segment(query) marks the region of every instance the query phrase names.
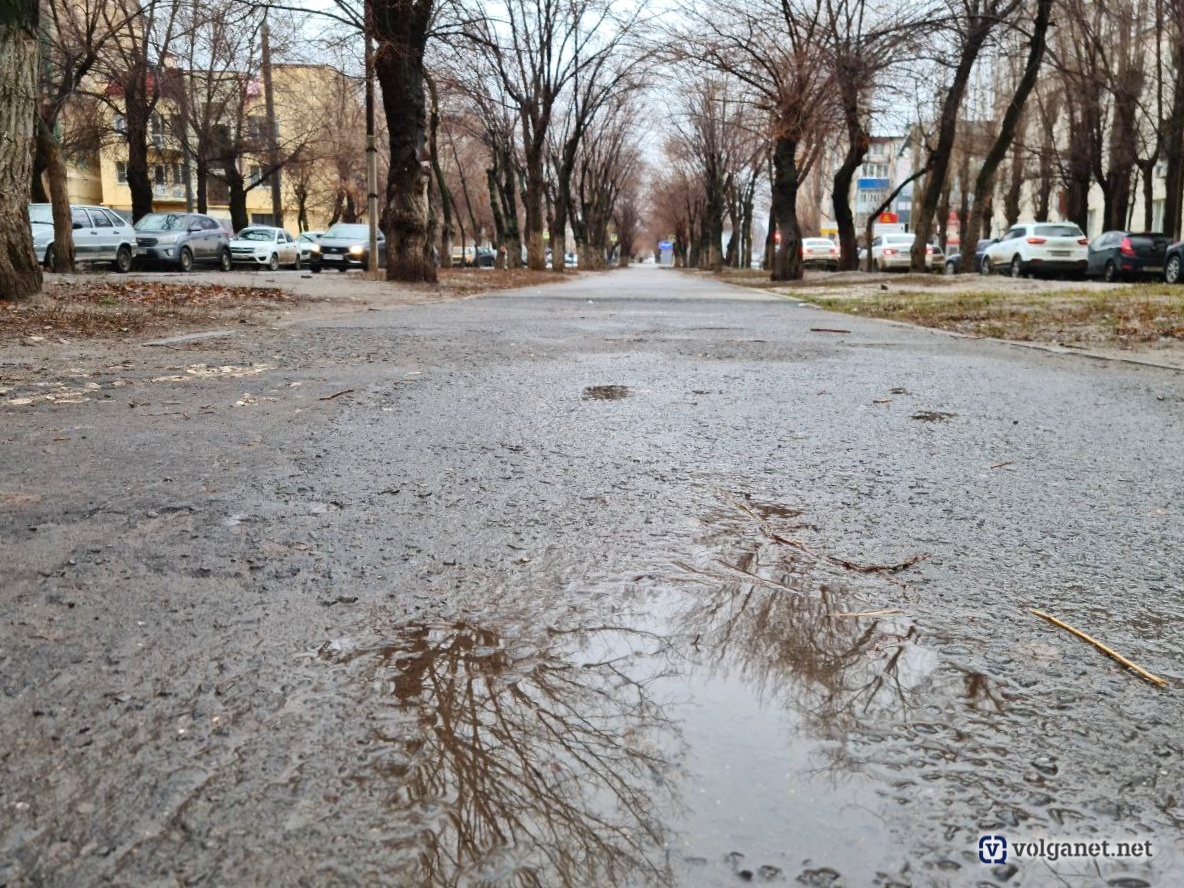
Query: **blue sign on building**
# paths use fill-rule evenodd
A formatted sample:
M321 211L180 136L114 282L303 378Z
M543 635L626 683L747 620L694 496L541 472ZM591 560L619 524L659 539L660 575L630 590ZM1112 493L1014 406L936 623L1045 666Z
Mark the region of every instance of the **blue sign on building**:
M886 178L861 178L857 180L857 188L860 190L888 190L890 187L890 180Z
M658 245L659 250L664 251L669 251L673 249L673 244L669 241L661 241Z

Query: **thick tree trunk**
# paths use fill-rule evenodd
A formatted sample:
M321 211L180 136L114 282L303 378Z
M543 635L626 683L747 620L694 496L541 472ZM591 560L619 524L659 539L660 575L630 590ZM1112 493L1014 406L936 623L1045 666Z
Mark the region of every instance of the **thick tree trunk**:
M75 253L70 203L68 191L67 172L61 156L60 146L49 125L39 117L37 123L37 151L45 160L52 212L54 232L53 244L54 252L53 271L60 273L73 273L75 269Z
M797 197L800 184L798 176L796 161L797 142L783 136L777 138L773 152L774 174L772 197L772 209L781 236L771 277L776 281L800 280L803 276L803 269L801 251L801 235L799 230L797 212Z
M540 271L545 270L545 242L544 235L545 223L543 207L545 186L543 167L543 153L541 149L526 151L525 193L523 198L525 219L527 264L530 269ZM519 264L521 260L521 249L518 254Z
M378 47L375 58L375 75L380 85L389 136L390 157L385 209L382 214L387 248L387 279L406 282L435 282L437 277L429 231L427 185L430 169L425 153L427 123L424 99L424 77L423 54L432 11L432 0L373 0L371 8Z
M498 247L504 246L505 232L505 226L501 203L500 191L496 168L490 166L487 170L487 184L494 227L494 241Z
M991 204L989 197L994 191L996 173L1014 139L1019 128L1026 102L1036 83L1044 55L1052 5L1052 0L1038 0L1025 68L1001 123L999 131L976 176L972 211L964 222L962 242L962 256L969 256L984 232L990 232ZM963 262L960 270L964 272L978 272Z
M1013 143L1010 176L1004 200L1004 212L1006 227L1010 228L1018 220L1020 209L1020 203L1024 178L1024 157L1025 149L1019 144ZM991 230L989 220L982 231L982 237L991 237Z
M517 203L519 192L519 185L514 158L507 152L502 159L503 179L501 193L504 210L506 263L507 268L522 268L522 240Z
M915 237L911 250L911 271L925 272L927 248L933 230L935 213L946 188L951 154L956 136L958 117L968 82L976 60L996 21L976 16L965 22L966 34L952 82L943 104L938 133L938 142L927 163L930 173L912 215L912 226Z
M1184 26L1177 22L1173 27L1174 44L1172 51L1172 60L1175 77L1172 87L1171 110L1164 135L1164 155L1166 162L1166 174L1163 231L1175 240L1181 237L1182 201L1184 197Z
M36 144L32 173L31 203L50 203L50 197L43 179L48 163L43 152L42 141L39 137L35 140Z
M223 164L223 171L229 195L229 209L232 227L236 232L249 225L244 178L238 170L236 162L232 160Z
M23 299L39 293L42 283L42 275L34 254L28 212L34 156L36 105L36 78L38 55L37 31L39 8L37 0L14 0L0 26L0 238L4 243L4 249L0 249L0 299Z

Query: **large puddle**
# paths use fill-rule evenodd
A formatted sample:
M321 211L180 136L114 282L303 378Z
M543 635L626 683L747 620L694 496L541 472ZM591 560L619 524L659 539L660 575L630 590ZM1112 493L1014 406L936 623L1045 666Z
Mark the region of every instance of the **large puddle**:
M325 643L309 656L322 681L365 695L372 725L366 753L349 779L371 787L415 850L401 862L404 884L439 886L716 886L756 882L823 887L862 886L1099 884L1135 888L1170 870L1162 854L1155 863L1074 861L982 864L977 840L988 832L1041 837L1042 823L1069 824L1071 836L1087 835L1077 820L1040 796L1056 771L1055 758L1016 763L1008 740L1013 699L983 674L957 666L903 614L883 606L885 578L857 576L777 533L740 544L723 532L694 558L613 586L587 590L591 604L546 627L533 614L507 613L475 625L466 622L369 625L352 638ZM793 509L749 504L750 513L789 531L798 517Z

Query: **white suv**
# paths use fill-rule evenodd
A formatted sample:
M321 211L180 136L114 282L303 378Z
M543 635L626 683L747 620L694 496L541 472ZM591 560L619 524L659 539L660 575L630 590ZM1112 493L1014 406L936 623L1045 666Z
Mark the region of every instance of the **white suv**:
M1071 222L1031 222L1013 225L1000 239L985 250L981 268L983 274L1004 271L1014 277L1041 274L1071 273L1084 276L1088 260L1088 240L1078 226Z

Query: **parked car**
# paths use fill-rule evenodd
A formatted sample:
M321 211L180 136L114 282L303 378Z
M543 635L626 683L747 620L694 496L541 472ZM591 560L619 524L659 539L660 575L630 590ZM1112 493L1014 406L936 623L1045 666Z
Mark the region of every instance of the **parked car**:
M1184 240L1170 245L1165 254L1163 278L1165 282L1172 284L1184 283Z
M1014 225L994 244L985 251L980 269L984 275L1002 270L1014 277L1029 275L1066 273L1078 275L1084 274L1087 266L1089 241L1075 223L1068 222L1048 223L1027 222Z
M183 272L189 272L196 264L211 265L227 272L231 269L232 261L228 235L218 220L208 215L196 213L149 213L138 220L134 226L136 233L136 264L164 264L173 266Z
M907 270L911 267L911 250L916 238L913 233L895 233L874 236L871 245L872 266L874 271ZM926 244L926 269L931 270L935 267L942 268L944 255L940 248L933 244Z
M71 212L75 261L80 262L110 262L116 271L126 272L131 270L135 250L136 238L133 228L125 219L107 208L87 205L71 205ZM34 246L38 262L52 270L55 254L55 234L51 204L38 203L28 206Z
M832 271L837 270L839 263L839 248L832 240L825 238L806 237L802 239L801 246L802 264L807 268L824 268Z
M300 259L302 263L308 264L311 258L312 248L314 244L318 243L320 238L325 233L322 231L304 231L295 239L300 249Z
M300 248L295 239L282 228L256 225L246 227L240 230L229 243L233 263L248 264L257 267L265 267L272 271L278 270L281 265L290 265L296 269L300 268L301 254Z
M945 262L945 270L947 274L955 274L963 272L980 272L982 260L987 248L996 242L996 239L985 238L978 240L976 247L973 268L962 269L962 252L947 255Z
M346 223L336 223L322 235L318 242L312 246L310 254L310 270L314 273L320 273L323 268L334 268L343 272L351 268L370 269L369 244L369 228L368 224ZM385 236L380 228L377 234L378 267L386 267Z
M495 267L496 261L496 252L490 249L478 249L473 262L474 266L480 268L491 268Z
M1101 234L1088 244L1086 277L1100 277L1107 282L1153 276L1158 277L1165 272L1165 259L1170 241L1164 233L1138 233L1126 231L1108 231Z

